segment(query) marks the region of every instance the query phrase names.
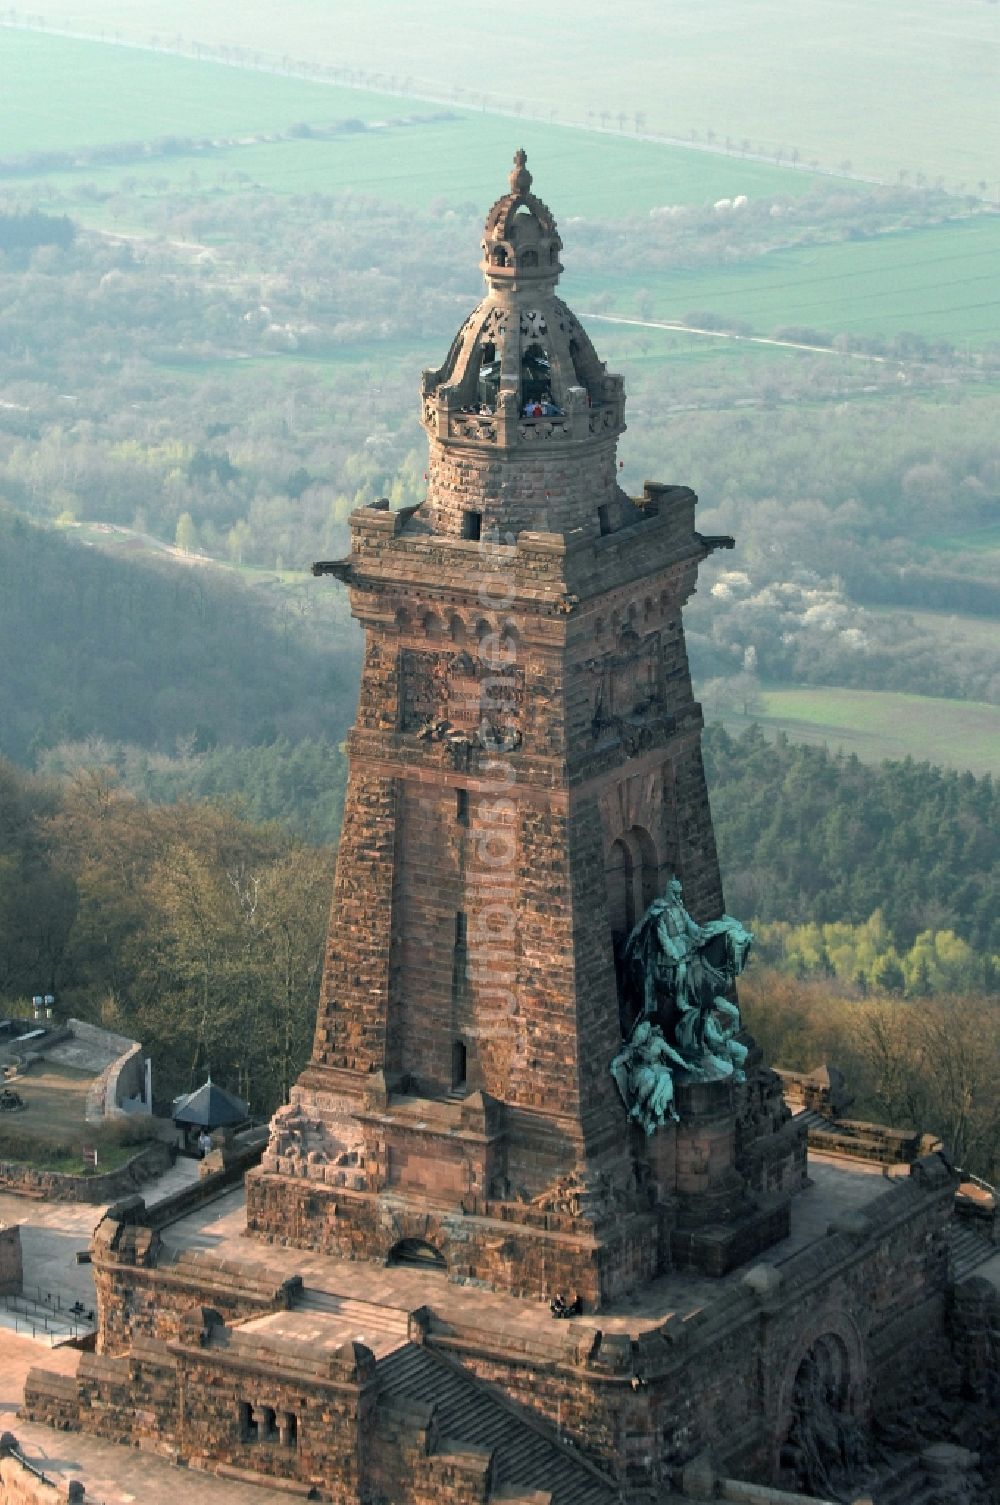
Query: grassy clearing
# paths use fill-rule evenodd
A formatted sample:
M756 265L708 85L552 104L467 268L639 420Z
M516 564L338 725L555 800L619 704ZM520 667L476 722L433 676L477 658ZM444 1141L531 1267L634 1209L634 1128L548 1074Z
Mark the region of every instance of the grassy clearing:
M37 1169L57 1171L69 1174L86 1174L82 1156L83 1145L98 1148L98 1171L112 1170L128 1161L157 1131L145 1117L122 1123L85 1124L86 1093L94 1080L94 1073L45 1062L14 1080L12 1084L27 1105L25 1111L4 1115L0 1127L0 1158L30 1164Z
M855 754L866 763L905 757L983 774L1000 774L1000 707L915 695L830 688L799 687L764 690L761 710L751 718L727 718L727 729L737 733L755 719L767 733L785 732L792 740L826 745Z
M1000 95L996 89L998 32L996 10L980 0L839 0L712 0L672 0L669 5L643 0L610 13L600 0L577 0L568 26L556 14L526 16L523 45L498 50L494 13L456 4L428 7L398 0L370 0L347 15L324 0L215 0L171 0L168 34L212 44L239 44L280 60L284 55L322 65L362 68L409 79L415 92L461 92L461 99L568 120L593 119L634 131L637 110L650 130L685 137L691 128L774 150L780 146L833 166L850 158L855 169L893 178L901 168L975 185L981 177L996 186L995 142L1000 136ZM44 9L48 24L120 33L145 44L168 29L162 0L50 0ZM547 46L538 46L536 32L548 22Z
M930 536L926 541L928 546L934 553L948 556L951 563L953 556L974 556L976 563L976 573L988 575L992 571L1000 572L1000 524L976 529L944 533Z
M890 336L905 330L979 345L1000 335L1000 307L995 270L1000 262L1000 216L987 216L862 240L783 250L729 267L630 275L616 267L613 282L566 275L567 300L583 314L592 298L612 292L616 311L635 316L641 303L650 319L676 320L693 310L706 310L750 323L756 333L766 334L780 325L802 325L833 333Z
M94 1079L94 1074L52 1064L37 1066L12 1083L26 1104L26 1111L5 1117L1 1127L49 1144L61 1141L83 1129L87 1091Z
M994 618L964 615L944 610L916 610L904 607L867 607L869 612L880 617L891 620L895 618L910 621L924 631L943 634L960 646L975 650L995 650L1000 636L1000 626Z

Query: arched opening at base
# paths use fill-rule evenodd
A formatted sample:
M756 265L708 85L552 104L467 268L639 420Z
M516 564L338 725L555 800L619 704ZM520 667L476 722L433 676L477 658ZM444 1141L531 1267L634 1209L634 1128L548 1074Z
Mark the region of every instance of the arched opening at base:
M418 1239L404 1239L397 1242L389 1252L388 1264L392 1266L406 1266L446 1272L447 1266L442 1252L426 1241Z
M851 1410L850 1362L845 1342L832 1332L818 1338L799 1363L792 1388L788 1427L779 1449L779 1481L782 1486L834 1498L845 1498L844 1490L853 1495L853 1487L864 1479L867 1460L865 1434Z

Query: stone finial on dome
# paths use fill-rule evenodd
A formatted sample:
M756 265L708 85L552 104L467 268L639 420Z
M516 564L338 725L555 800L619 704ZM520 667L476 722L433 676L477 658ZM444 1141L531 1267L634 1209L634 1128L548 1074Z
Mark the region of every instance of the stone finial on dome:
M523 148L518 149L513 158L514 167L509 176L509 182L511 193L519 196L528 195L533 181L531 173L527 169L527 155Z

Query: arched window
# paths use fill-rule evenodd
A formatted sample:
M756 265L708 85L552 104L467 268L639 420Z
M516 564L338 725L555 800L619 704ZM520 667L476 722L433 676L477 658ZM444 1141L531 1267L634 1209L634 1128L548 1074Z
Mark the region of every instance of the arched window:
M633 860L629 845L620 837L614 843L610 851L605 870L609 918L613 938L622 945L635 924Z
M551 387L552 377L548 353L539 343L533 342L523 351L521 362L521 399L524 404L552 397Z
M422 622L422 626L426 635L433 638L440 637L442 633L442 624L440 619L435 612L429 611L424 616Z
M507 265L508 259L507 252L504 246L498 245L493 248L491 256L492 264L499 267L503 267Z

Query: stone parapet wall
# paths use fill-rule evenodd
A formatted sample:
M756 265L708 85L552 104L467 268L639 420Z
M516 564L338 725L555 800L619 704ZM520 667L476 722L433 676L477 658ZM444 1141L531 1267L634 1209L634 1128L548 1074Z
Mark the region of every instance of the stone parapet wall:
M875 1123L838 1119L822 1126L810 1125L808 1129L808 1142L810 1147L820 1153L845 1156L849 1158L867 1160L886 1165L911 1164L926 1150L923 1136L916 1130L898 1129Z
M638 1338L605 1333L587 1346L580 1328L575 1351L568 1334L560 1354L528 1341L523 1350L506 1335L498 1347L479 1331L430 1321L426 1341L454 1357L515 1400L541 1414L622 1481L668 1482L688 1460L709 1446L729 1473L769 1478L776 1463L776 1443L787 1433L794 1382L800 1365L817 1341L835 1342L850 1373L850 1408L864 1421L872 1392L887 1393L894 1379L946 1342L947 1238L955 1179L938 1157L929 1157L906 1182L896 1183L861 1213L831 1225L829 1233L778 1266L758 1265L687 1318L674 1317Z
M412 1238L440 1250L452 1279L460 1283L482 1283L515 1295L536 1295L561 1291L579 1295L590 1310L653 1278L664 1262L665 1233L658 1214L623 1216L599 1234L576 1223L576 1233L551 1233L519 1221L446 1212L396 1198L390 1203L372 1196L351 1196L335 1188L254 1172L246 1179L248 1227L253 1234L268 1241L354 1259L388 1259L395 1245Z
M40 1471L30 1465L15 1451L4 1451L4 1445L0 1442L0 1505L64 1505L68 1502L83 1502L86 1498L84 1487L76 1479L60 1485L50 1480ZM3 1438L13 1440L8 1432Z
M101 1353L125 1353L140 1336L164 1341L178 1336L188 1313L208 1302L228 1319L236 1322L290 1308L302 1283L296 1278L276 1284L273 1278L244 1265L230 1266L224 1262L194 1255L160 1267L142 1268L107 1260L94 1250L92 1261L98 1304L98 1345Z

